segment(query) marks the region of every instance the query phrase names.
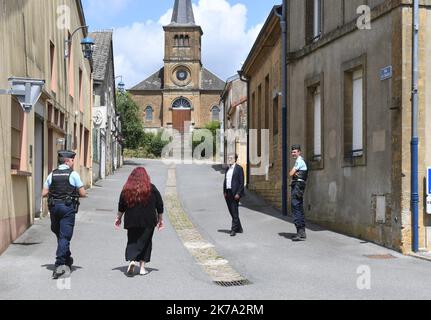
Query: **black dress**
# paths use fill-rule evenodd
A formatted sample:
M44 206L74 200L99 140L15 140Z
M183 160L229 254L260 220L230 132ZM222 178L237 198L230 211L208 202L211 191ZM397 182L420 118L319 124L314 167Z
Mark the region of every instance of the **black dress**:
M145 263L149 263L151 259L152 245L152 240L155 228L158 222L158 214L163 214L164 210L164 204L160 193L156 187L152 184L152 193L146 205L138 205L132 208L128 208L121 193L119 203L119 212L125 213L124 220L124 227L128 232L128 242L126 250L126 261L144 261Z

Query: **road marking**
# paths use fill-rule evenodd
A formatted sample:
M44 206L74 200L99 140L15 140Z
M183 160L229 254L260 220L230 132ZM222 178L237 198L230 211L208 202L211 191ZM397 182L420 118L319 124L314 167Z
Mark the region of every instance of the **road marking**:
M219 255L214 246L204 239L192 222L183 208L176 189L176 165L171 165L169 169L165 195L167 212L171 223L175 229L183 244L201 267L209 275L213 282L240 282L249 283L247 280L231 267L228 261Z

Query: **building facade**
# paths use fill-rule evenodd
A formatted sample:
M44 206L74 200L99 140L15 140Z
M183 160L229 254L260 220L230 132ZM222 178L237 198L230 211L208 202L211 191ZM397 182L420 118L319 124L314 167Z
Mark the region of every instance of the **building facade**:
M90 33L90 37L95 40L95 49L93 55L94 72L93 76L94 81L93 126L93 182L110 175L122 165L121 122L116 107L115 71L114 66L113 43L113 31L109 30Z
M221 111L220 118L222 118L223 126L223 130L225 131L224 142L224 163L227 164L227 156L230 154L238 154L238 162L245 170L247 166L247 118L248 114L247 95L247 82L240 79L239 74L228 79L224 90L221 95L220 108ZM216 113L213 117L217 117Z
M225 83L212 73L203 67L201 57L201 48L203 32L200 26L195 23L191 0L175 0L172 23L164 27L165 35L165 48L164 67L159 70L148 78L129 90L132 97L140 108L144 126L147 131L156 131L162 128L172 128L181 133L190 132L195 128L202 128L212 120L213 113L219 112L219 99Z
M65 43L77 28L86 24L81 2L76 0L29 1L23 0L12 1L2 0L0 6L0 88L7 89L9 76L44 79L45 85L41 96L31 113L27 114L23 112L16 98L10 95L0 95L0 134L3 140L0 146L0 217L0 254L32 224L35 218L47 213L46 203L40 198L44 180L57 165L57 151L66 148L77 151L76 168L87 188L91 185L91 178L92 74L90 62L83 56L80 43L81 39L86 37L85 30L79 29L74 35L71 42ZM69 54L65 57L66 48Z
M310 173L305 205L307 218L331 229L386 246L406 253L412 250L412 217L410 199L411 169L410 158L411 143L412 5L411 1L397 0L351 1L290 0L289 7L288 58L288 136L284 137L290 145L296 143L301 144L310 168ZM431 55L431 35L428 31L431 27L431 1L420 1L420 48L419 133L420 137L419 156L420 200L419 234L420 248L431 249L431 219L425 212L425 181L426 167L431 165L431 81L431 69L425 59ZM265 55L265 50L259 42L273 32L270 21L259 37L258 41L245 66L244 71L259 82L264 83L255 75L265 71L264 63L259 63L257 68L251 65ZM266 111L265 105L256 93L258 110ZM252 178L252 188L259 189L259 181ZM281 201L267 197L275 205L280 207ZM272 181L278 185L281 178L277 178ZM280 177L282 171L275 169Z
M249 134L249 141L248 188L262 196L266 200L277 207L281 208L281 192L282 186L281 182L282 160L281 119L281 98L279 94L281 90L281 36L280 21L276 14L280 7L274 7L252 49L240 73L248 82L249 113L248 120L249 129L255 130L255 135ZM265 147L261 132L266 129L269 133L269 140ZM266 155L267 161L262 160Z

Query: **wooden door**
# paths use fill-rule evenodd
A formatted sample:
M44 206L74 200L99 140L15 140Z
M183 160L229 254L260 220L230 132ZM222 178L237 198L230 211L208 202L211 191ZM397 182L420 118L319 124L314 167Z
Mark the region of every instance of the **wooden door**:
M187 133L189 133L189 124L185 129L185 122L191 122L191 110L173 110L173 128L182 134Z

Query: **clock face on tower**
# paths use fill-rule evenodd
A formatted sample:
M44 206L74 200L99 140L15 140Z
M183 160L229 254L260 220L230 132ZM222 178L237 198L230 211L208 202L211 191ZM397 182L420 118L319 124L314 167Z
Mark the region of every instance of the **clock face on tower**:
M188 75L187 71L181 69L177 71L176 75L178 80L181 81L185 81L187 79Z
M190 72L188 68L184 66L177 66L173 71L171 77L172 77L172 81L178 86L183 87L188 85L191 81L191 77Z

